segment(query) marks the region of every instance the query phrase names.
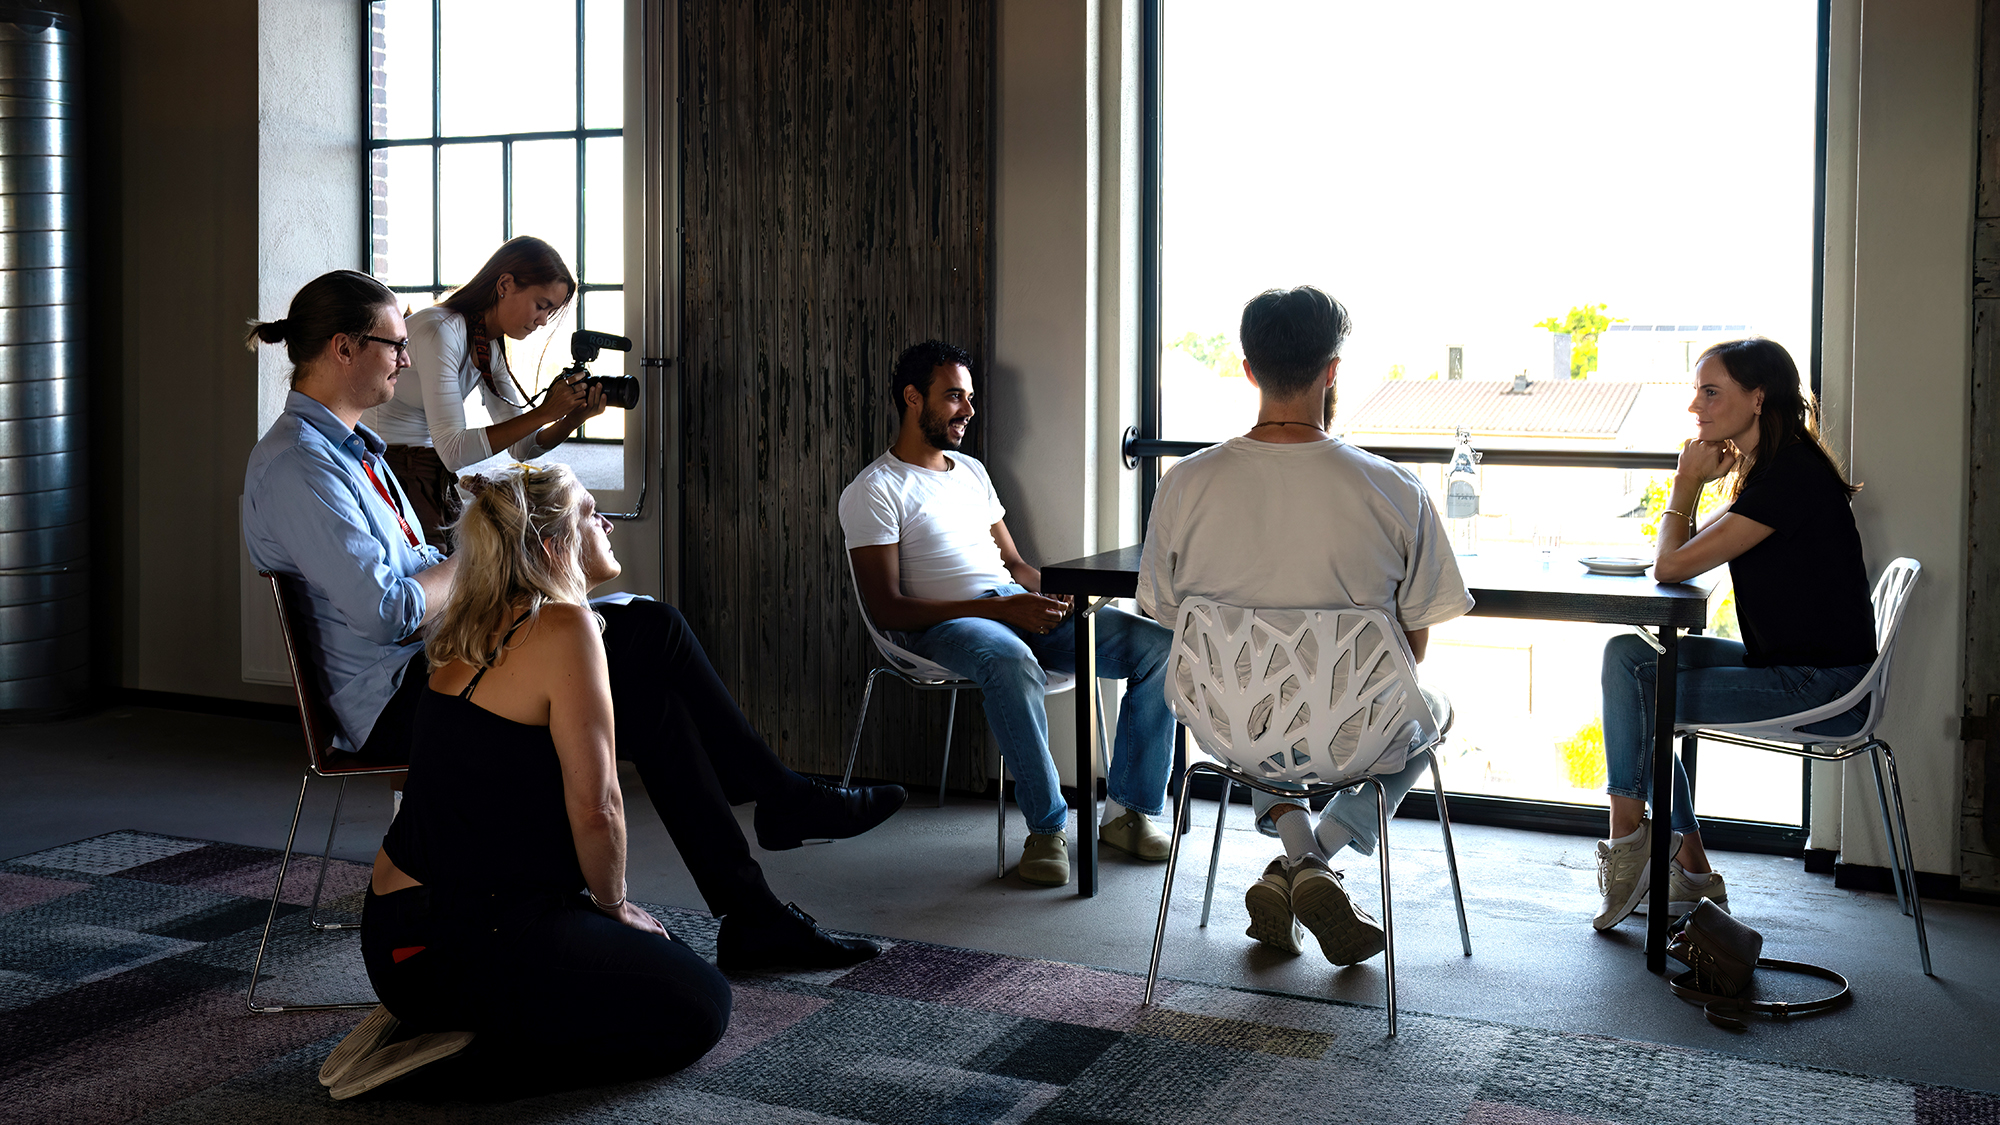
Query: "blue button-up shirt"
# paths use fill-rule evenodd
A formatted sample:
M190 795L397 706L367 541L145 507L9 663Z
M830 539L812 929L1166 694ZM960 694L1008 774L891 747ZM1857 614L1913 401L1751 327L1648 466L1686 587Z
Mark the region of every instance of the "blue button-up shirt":
M322 403L296 390L287 395L284 412L254 448L246 472L241 523L250 556L259 568L303 579L310 602L312 641L320 656L319 685L340 726L335 745L351 750L361 748L419 646L398 644L417 631L425 611L425 595L413 575L445 559L427 543L412 547L392 511L363 470L366 461L393 495L411 529L419 522L380 456L387 446L366 426L347 427Z

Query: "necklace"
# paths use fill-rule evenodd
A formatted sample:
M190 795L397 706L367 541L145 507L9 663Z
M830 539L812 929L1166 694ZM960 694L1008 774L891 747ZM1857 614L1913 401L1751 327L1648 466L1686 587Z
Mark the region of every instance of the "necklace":
M1288 420L1275 420L1271 421L1262 421L1253 425L1252 429L1267 426L1278 426L1293 425L1307 427L1318 431L1324 434L1326 432L1324 427L1314 423Z

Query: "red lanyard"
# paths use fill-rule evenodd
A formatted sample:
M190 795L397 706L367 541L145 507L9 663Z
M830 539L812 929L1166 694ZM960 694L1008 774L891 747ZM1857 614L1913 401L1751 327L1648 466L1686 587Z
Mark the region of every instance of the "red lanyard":
M364 469L379 494L394 514L401 529L408 539L409 545L414 548L419 545L419 539L403 516L400 507L374 472L370 459L364 455L362 461Z

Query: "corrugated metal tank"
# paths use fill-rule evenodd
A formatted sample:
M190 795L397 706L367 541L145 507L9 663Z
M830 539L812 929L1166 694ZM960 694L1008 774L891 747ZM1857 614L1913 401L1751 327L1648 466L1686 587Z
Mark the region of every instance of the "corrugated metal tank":
M83 703L88 693L88 544L83 402L81 279L83 198L79 5L73 2L0 0L0 715L60 711Z

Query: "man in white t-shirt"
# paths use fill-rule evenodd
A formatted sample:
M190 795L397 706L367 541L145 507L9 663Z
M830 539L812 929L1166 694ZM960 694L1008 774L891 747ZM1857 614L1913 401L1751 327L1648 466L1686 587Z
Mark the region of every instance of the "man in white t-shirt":
M1430 627L1466 613L1472 607L1429 492L1412 472L1328 435L1325 426L1349 319L1341 303L1313 287L1264 292L1245 306L1239 333L1246 374L1261 394L1258 420L1248 433L1190 455L1164 476L1151 513L1137 592L1142 610L1173 627L1183 600L1194 595L1238 607L1274 609L1350 606L1383 610L1400 623L1416 661L1423 660ZM1295 954L1303 949L1295 918L1313 932L1329 961L1351 965L1383 950L1381 926L1347 899L1340 877L1326 862L1346 846L1371 855L1378 840L1373 794L1351 789L1335 797L1315 826L1306 806L1252 791L1261 829L1284 840L1286 851L1246 893L1251 936ZM1382 779L1392 811L1427 767L1423 759Z
M1069 599L1042 596L1039 571L1022 559L1004 523L1004 509L981 462L958 451L974 413L968 353L945 342L927 341L907 349L897 361L892 392L901 427L891 448L862 471L841 495L839 512L856 582L872 623L910 651L980 685L986 716L1015 782L1016 798L1030 831L1018 871L1026 882L1057 887L1068 883L1067 809L1048 747L1044 670L1075 671L1075 632ZM1128 679L1107 779L1108 800L1100 828L1101 841L1147 860L1165 860L1171 843L1164 828L1150 819L1163 813L1174 723L1162 689L1171 633L1152 621L1106 607L1098 612L1096 660L1100 676Z

